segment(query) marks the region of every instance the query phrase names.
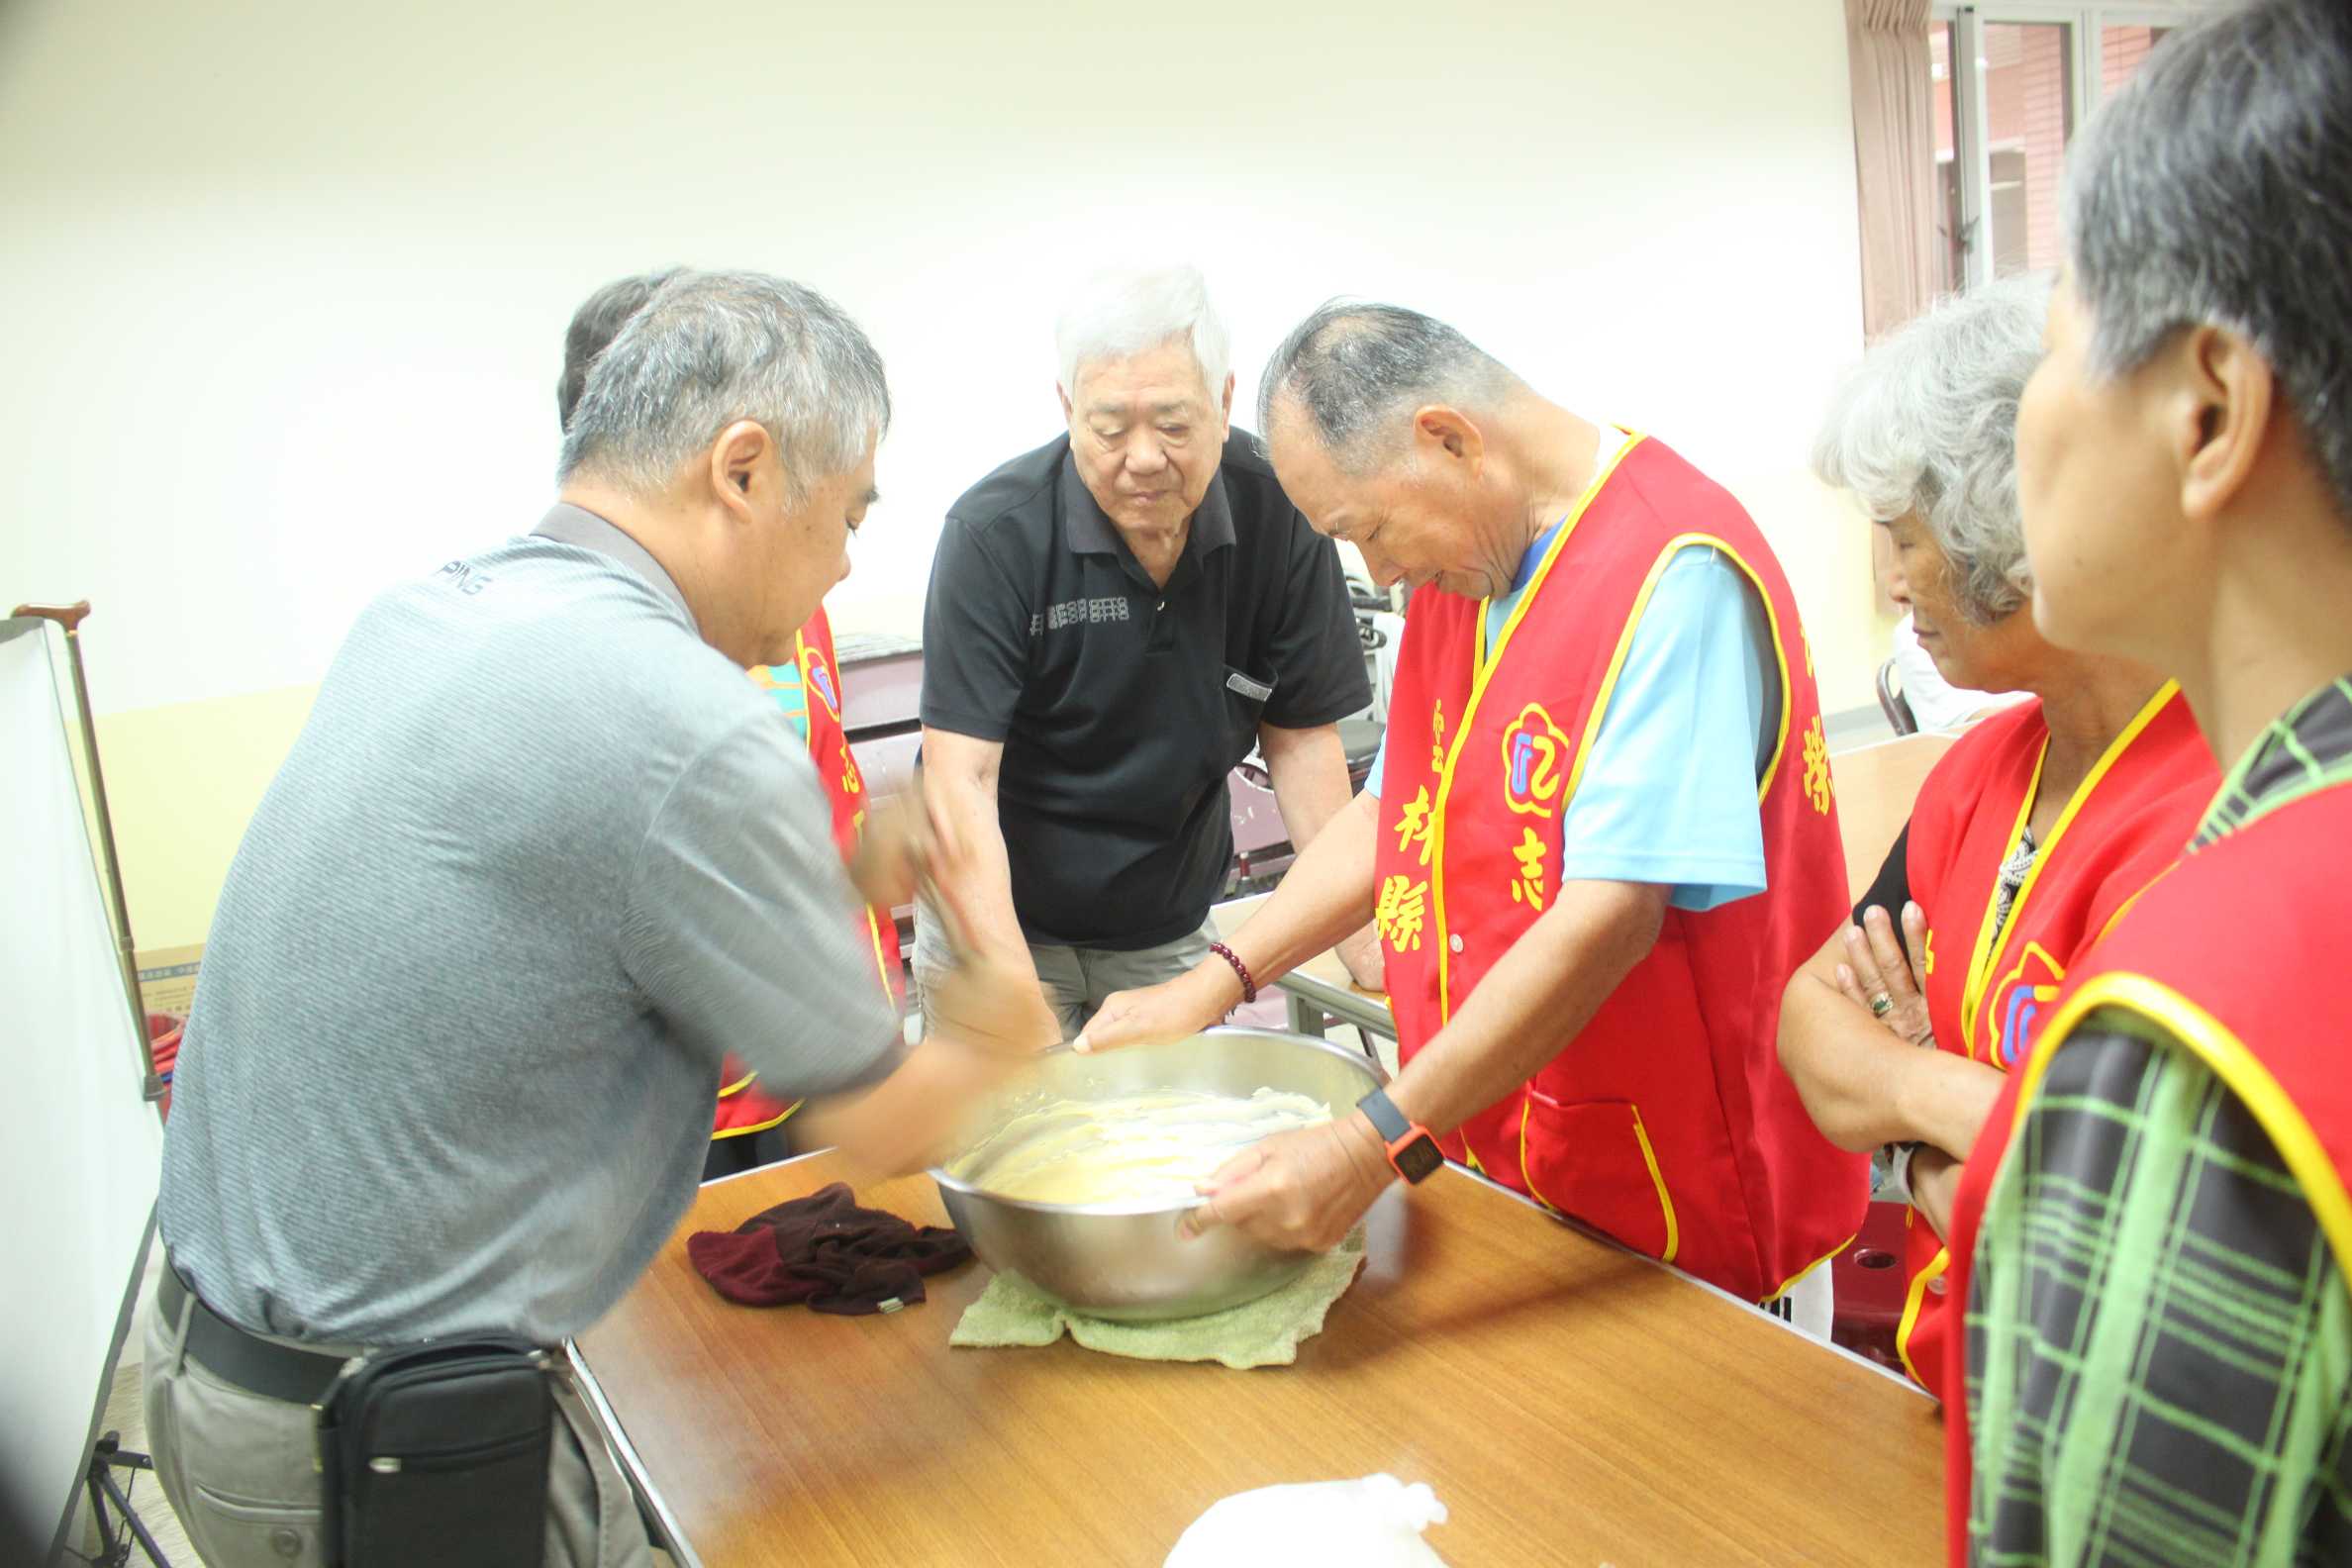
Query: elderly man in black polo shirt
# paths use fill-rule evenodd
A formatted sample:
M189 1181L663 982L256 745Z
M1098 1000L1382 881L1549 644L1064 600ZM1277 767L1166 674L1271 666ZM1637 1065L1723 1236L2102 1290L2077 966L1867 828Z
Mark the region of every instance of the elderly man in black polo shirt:
M927 607L923 714L927 792L934 809L996 872L976 906L975 946L1032 968L1070 1037L1110 993L1178 976L1210 950L1204 923L1233 853L1225 775L1258 745L1292 840L1304 848L1350 796L1336 721L1370 700L1362 656L1336 553L1290 503L1250 435L1231 429L1227 340L1197 271L1188 267L1098 278L1057 324L1066 435L998 468L954 504L939 542ZM919 984L942 962L935 925L919 916L915 967ZM1372 947L1340 949L1366 979Z

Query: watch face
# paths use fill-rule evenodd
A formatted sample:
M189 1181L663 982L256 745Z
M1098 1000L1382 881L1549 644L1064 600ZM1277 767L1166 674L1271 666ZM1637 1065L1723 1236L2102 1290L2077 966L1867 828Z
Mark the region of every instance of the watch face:
M1444 1157L1433 1138L1423 1133L1405 1146L1394 1151L1392 1157L1396 1166L1410 1183L1419 1183L1437 1170L1444 1162Z

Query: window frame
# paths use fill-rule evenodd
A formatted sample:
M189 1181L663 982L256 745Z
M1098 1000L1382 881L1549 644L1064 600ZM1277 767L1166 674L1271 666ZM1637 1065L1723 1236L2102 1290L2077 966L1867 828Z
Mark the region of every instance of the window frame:
M2068 70L2075 118L2068 140L2103 102L2105 31L2110 27L2179 27L2214 9L2216 0L2149 0L2113 5L2078 0L1989 0L1981 5L1939 0L1930 7L1930 26L1951 28L1954 163L1959 175L1963 289L1976 288L1992 281L1993 252L1987 224L1991 205L1991 153L1983 131L1988 119L1984 70L1979 68L1985 25L2007 24L2068 27Z

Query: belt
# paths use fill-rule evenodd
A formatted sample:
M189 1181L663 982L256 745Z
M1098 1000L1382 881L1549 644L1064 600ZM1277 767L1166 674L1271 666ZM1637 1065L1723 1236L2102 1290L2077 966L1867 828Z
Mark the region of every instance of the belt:
M184 1306L188 1309L185 1352L213 1374L250 1393L298 1405L317 1405L345 1364L343 1357L296 1348L256 1336L222 1318L189 1289L168 1260L158 1282L157 1306L168 1321L178 1322Z

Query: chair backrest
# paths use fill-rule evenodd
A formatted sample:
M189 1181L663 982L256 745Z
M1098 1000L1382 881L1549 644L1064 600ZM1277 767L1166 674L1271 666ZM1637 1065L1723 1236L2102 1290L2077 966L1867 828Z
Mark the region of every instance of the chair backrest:
M1900 687L1896 660L1890 656L1878 669L1876 684L1878 699L1883 712L1895 734L1900 736L1916 733L1919 725Z

